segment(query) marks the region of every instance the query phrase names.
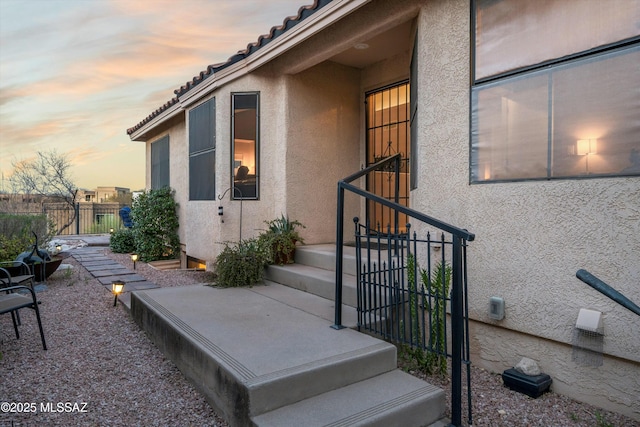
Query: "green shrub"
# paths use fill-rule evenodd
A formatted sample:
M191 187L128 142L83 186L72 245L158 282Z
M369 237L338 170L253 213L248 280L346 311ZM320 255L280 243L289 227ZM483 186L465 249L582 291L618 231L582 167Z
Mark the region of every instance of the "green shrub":
M110 249L115 253L129 253L136 252L135 240L133 230L128 228L124 228L122 229L118 229L111 234L110 241Z
M232 287L251 286L262 281L264 274L264 269L267 264L269 252L260 242L258 239L249 239L234 243L225 243L225 247L215 260L215 270L217 274L217 285L225 287Z
M27 249L28 245L25 245L25 241L21 238L13 237L8 237L0 234L0 261L11 261L15 259L18 255Z
M55 228L52 222L48 220L47 215L28 215L0 214L0 261L14 260L19 254L30 249L35 242L35 238L33 232L37 233L39 247L46 247L47 244L55 234Z
M174 193L169 187L144 192L133 201L131 216L134 224L133 231L136 251L139 255L141 261L147 262L165 259L175 259L179 257L180 251L179 237L177 232L179 225L177 211L177 204L174 199Z

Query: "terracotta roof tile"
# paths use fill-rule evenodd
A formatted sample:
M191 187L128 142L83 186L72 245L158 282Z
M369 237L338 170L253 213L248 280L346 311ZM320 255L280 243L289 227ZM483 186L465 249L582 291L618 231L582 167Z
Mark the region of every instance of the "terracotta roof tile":
M177 95L170 100L154 111L148 116L136 125L128 129L127 130L127 134L130 135L139 129L154 118L172 106L179 102Z
M331 2L333 0L314 0L313 4L301 7L296 16L290 16L285 18L282 25L272 27L268 34L259 36L256 42L251 43L247 45L246 49L239 51L225 62L210 65L204 70L187 82L174 92L176 96L166 103L154 111L142 121L133 127L126 130L129 136L166 110L178 102L178 98L217 72L249 56L317 11Z

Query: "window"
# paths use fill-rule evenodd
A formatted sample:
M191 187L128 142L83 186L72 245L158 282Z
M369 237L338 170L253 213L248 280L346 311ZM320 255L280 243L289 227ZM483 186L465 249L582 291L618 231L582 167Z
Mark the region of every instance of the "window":
M640 45L635 24L640 18L640 11L628 7L631 2L595 2L583 1L543 3L514 0L477 0L476 7L475 84L472 88L471 109L471 182L603 176L640 175L640 80L637 65L640 61ZM580 25L573 25L557 18L561 15L582 21ZM517 14L508 13L513 7L522 11ZM596 41L607 44L595 48ZM562 41L553 44L547 38ZM582 30L593 27L593 32Z
M233 93L231 105L232 111L232 148L231 169L233 174L232 179L234 187L233 199L258 199L259 169L259 93Z
M215 200L215 97L189 111L189 200Z
M151 144L151 189L158 189L170 186L169 177L170 177L169 148L169 137L168 135Z

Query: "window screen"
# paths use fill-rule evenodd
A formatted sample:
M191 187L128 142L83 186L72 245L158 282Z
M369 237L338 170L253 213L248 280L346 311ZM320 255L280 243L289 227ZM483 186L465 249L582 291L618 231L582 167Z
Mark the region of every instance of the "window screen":
M168 135L151 144L151 189L158 189L170 186L170 173L169 150L169 137Z
M189 112L189 196L190 200L215 200L215 98L214 98L196 107Z

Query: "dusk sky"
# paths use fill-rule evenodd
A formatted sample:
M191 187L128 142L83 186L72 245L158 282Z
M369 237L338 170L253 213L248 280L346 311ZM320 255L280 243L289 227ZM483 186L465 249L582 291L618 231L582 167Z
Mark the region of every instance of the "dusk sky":
M72 178L79 188L92 189L98 186L120 186L136 190L144 188L145 164L144 143L131 141L125 132L174 96L174 91L211 64L223 62L273 27L281 25L286 16L295 16L300 6L311 4L311 0L0 0L0 172L2 176L0 190L10 191L11 162L33 159L37 152L54 149L67 155L73 165Z

